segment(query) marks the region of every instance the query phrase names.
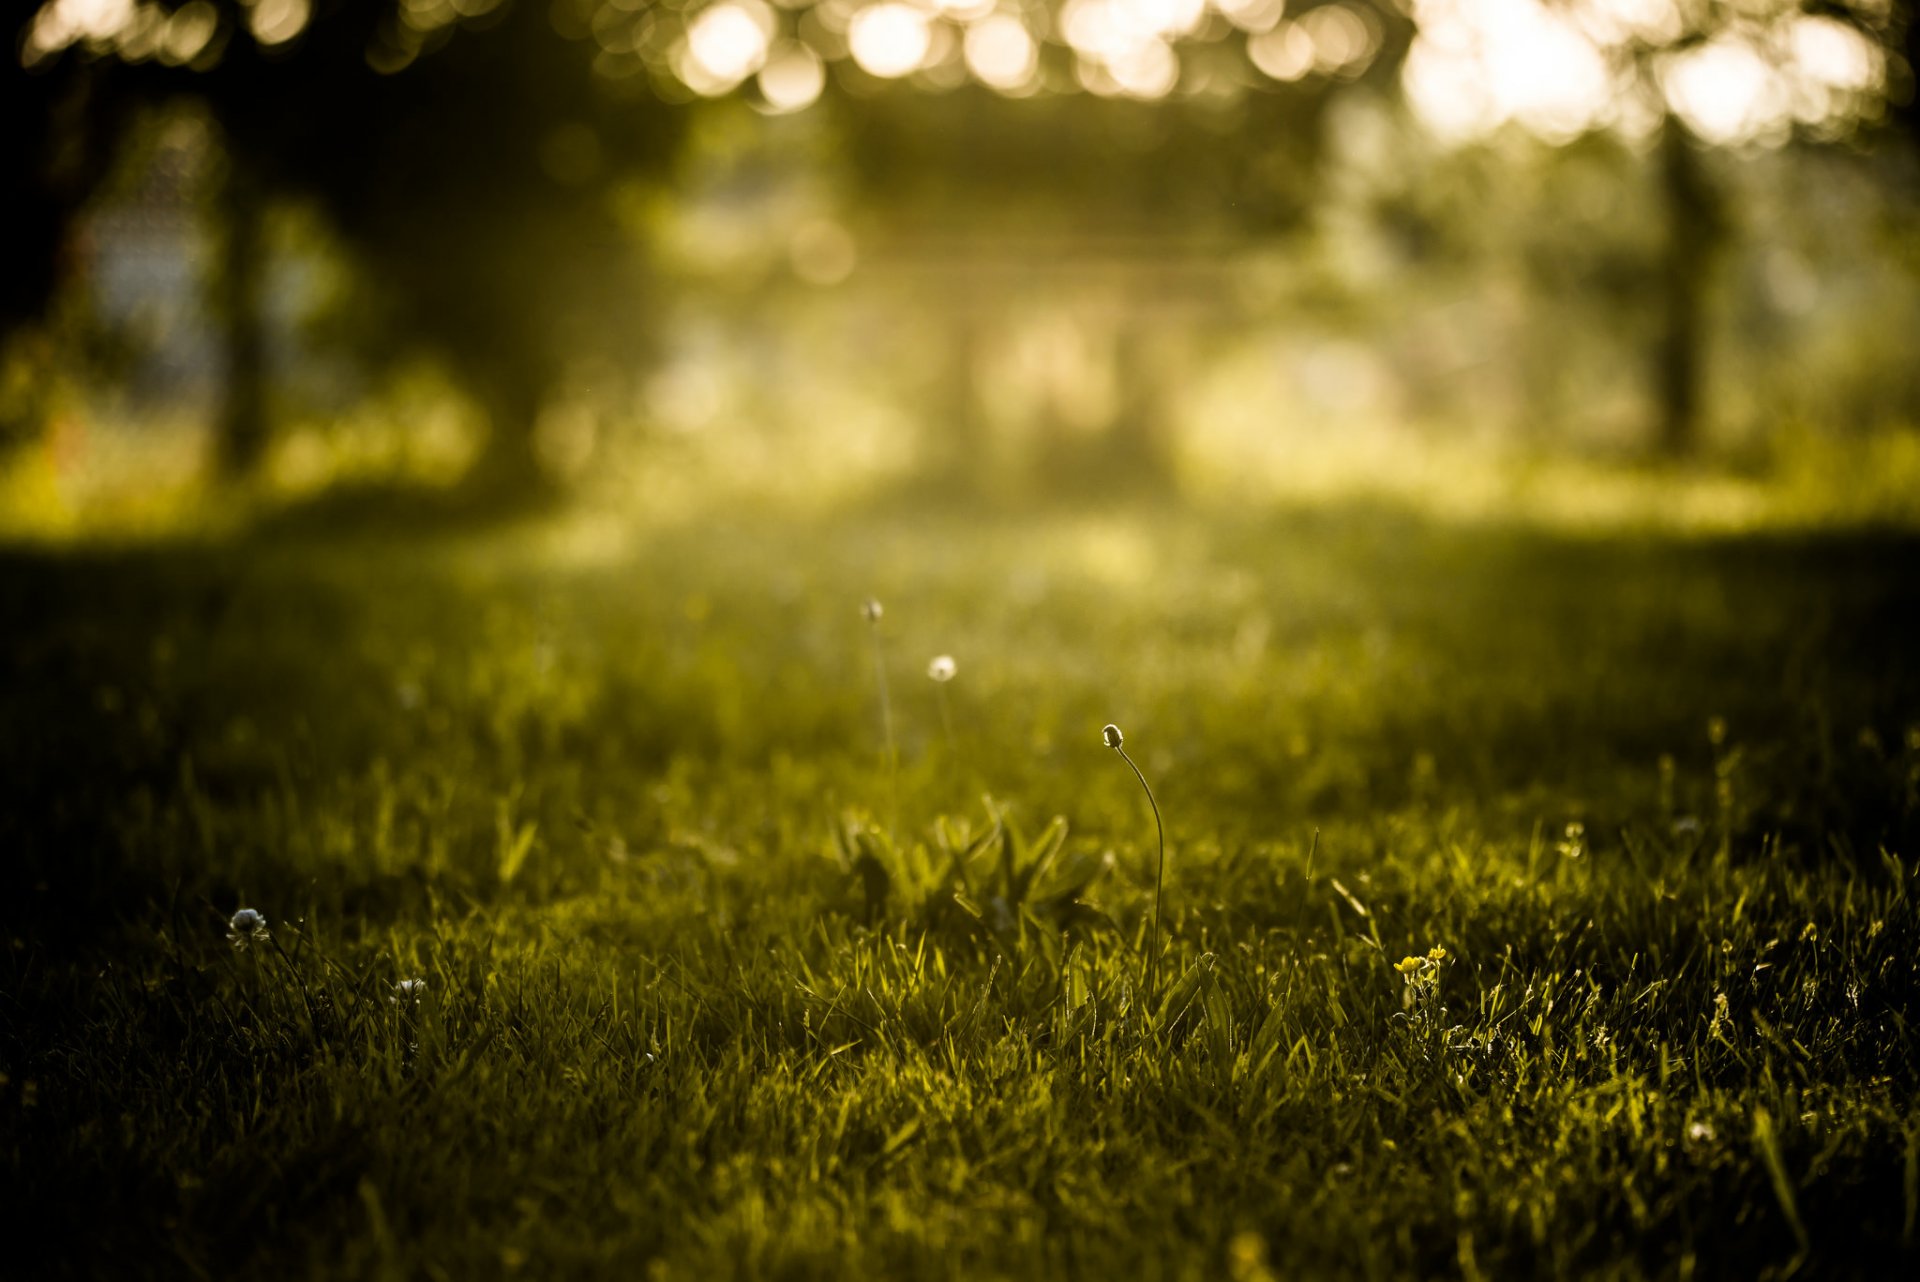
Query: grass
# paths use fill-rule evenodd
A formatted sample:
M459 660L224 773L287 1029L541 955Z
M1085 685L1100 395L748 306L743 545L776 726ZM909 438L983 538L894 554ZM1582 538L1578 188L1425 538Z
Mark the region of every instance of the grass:
M0 568L7 679L1 687L0 1134L13 1276L1283 1277L1897 1275L1914 1267L1920 1182L1915 1029L1920 811L1920 541L1895 531L1697 536L1439 521L1353 505L1256 517L1153 511L995 518L871 513L798 527L746 522L645 530L586 518L504 530L8 554ZM1169 820L1162 975L1154 1001L1138 985L1156 868L1136 782L1100 741L1105 722L1123 725ZM885 600L899 787L876 743L864 597ZM272 938L235 950L227 919L243 905L266 914ZM959 674L944 690L911 678L950 652ZM949 696L967 751L947 747L936 695Z

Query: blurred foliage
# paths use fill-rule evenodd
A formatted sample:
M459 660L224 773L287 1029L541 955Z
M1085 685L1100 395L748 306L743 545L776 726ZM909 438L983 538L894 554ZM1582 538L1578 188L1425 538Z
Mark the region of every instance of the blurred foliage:
M152 397L117 398L158 340L97 299L132 217L170 208L195 269L172 289L198 292L198 382L167 413L213 420L213 444L192 451L238 475L285 472L280 456L319 435L347 439L428 382L464 392L423 417L434 444L348 448L353 456L470 461L478 488L505 493L631 471L634 453L717 424L740 435L739 455L835 449L867 473L921 474L955 493L1008 486L1087 492L1176 483L1197 439L1250 444L1397 424L1618 452L1750 450L1784 424L1854 435L1916 419L1915 381L1893 338L1910 322L1915 169L1905 127L1914 25L1907 4L1322 0L1092 0L794 5L300 0L46 0L23 26L7 155L31 270L10 279L1 406L14 440L54 441L59 422L138 417ZM150 138L200 120L181 192L154 196Z

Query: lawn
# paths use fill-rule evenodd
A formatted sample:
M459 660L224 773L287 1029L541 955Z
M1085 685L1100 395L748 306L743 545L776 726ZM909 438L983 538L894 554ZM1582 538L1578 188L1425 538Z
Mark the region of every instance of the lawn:
M488 528L343 531L0 554L6 676L0 688L0 1123L12 1276L1090 1278L1903 1275L1920 1257L1920 1045L1908 1021L1920 979L1920 538L1887 529L1679 535L1647 524L1584 531L1354 502L1255 514L1144 506L1026 515L868 510L808 521L759 517L650 525L585 515ZM1162 949L1149 979L1157 842L1141 782L1101 737L1116 722L1167 826Z

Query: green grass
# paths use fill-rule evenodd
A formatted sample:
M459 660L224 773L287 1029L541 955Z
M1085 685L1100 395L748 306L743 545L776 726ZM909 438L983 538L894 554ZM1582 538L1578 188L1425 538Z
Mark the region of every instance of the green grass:
M535 528L9 555L0 564L7 675L0 693L0 1074L9 1276L815 1277L1894 1276L1914 1267L1920 1187L1914 1006L1920 950L1920 540L1890 532L1692 537L1433 522L1376 506L1250 518L1139 510L1029 518L869 514L806 527L749 521L647 531L583 518ZM1100 737L1119 724L1167 819L1164 955L1151 992L1140 981L1154 888L1155 826L1138 783ZM880 597L900 766L891 774L861 601ZM268 916L272 940L234 950L226 919L244 905ZM949 744L925 663L954 654Z

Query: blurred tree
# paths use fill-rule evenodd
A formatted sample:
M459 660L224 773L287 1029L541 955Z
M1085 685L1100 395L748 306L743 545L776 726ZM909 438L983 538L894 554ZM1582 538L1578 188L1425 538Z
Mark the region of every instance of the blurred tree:
M570 359L600 343L634 341L645 293L640 258L609 197L616 182L657 168L672 148L678 117L655 98L594 73L595 44L564 36L538 4L484 5L401 7L379 0L335 0L313 15L301 0L262 0L252 5L193 0L164 19L169 29L199 9L208 27L192 56L131 62L55 52L8 85L29 108L30 128L8 135L33 219L36 268L54 262L64 229L104 168L103 154L133 105L188 92L210 105L229 159L220 202L224 227L218 311L227 332L228 373L220 456L233 472L256 464L265 444L260 221L265 201L288 194L317 201L350 244L389 305L399 340L419 339L443 350L487 412L491 431L473 482L487 492L518 495L544 487L533 436L543 398ZM6 319L16 323L44 306L54 275L45 269L8 289Z
M244 164L229 163L222 178L219 204L222 235L216 311L226 340L225 386L218 432L220 467L230 477L245 477L256 468L265 452L268 440L267 373L265 366L264 280L267 252L264 233L264 197L255 174Z
M1320 104L1352 83L1389 81L1411 28L1390 0L1327 0L1284 11L1272 0L1067 0L1013 12L960 0L927 9L886 3L777 10L757 0L658 8L611 0L185 0L132 0L103 6L44 0L24 30L22 48L36 96L52 103L77 84L89 86L89 128L106 136L122 104L188 91L210 102L232 158L220 305L230 334L223 456L235 470L251 466L264 441L260 342L247 332L259 302L255 225L262 202L289 190L318 200L392 298L399 323L445 347L495 424L483 473L509 486L533 476L531 424L562 363L580 347L579 317L634 316L638 280L615 269L621 233L600 193L607 178L642 170L669 150L680 118L659 102L725 94L760 72L748 96L773 111L807 106L830 79L847 90L830 98L863 181L855 196L895 215L959 194L973 212L1002 202L1013 223L1074 211L1052 225L1062 235L1192 226L1262 233L1291 225L1307 202ZM1143 460L1160 452L1153 380L1132 377L1111 444ZM69 179L38 233L48 246L88 182ZM1139 373L1124 353L1153 346L1123 324L1114 340L1125 372ZM1000 91L938 97L969 72ZM61 132L44 109L31 117L37 139ZM952 346L963 363L975 346L963 332Z
M1727 222L1708 151L1785 129L1824 144L1885 112L1912 128L1913 0L1056 0L821 0L704 0L672 5L606 0L48 0L21 8L24 75L6 78L8 183L18 185L29 267L0 288L0 324L32 314L51 288L59 236L95 180L130 105L189 92L210 103L232 162L224 193L227 265L219 289L230 336L224 456L237 471L252 465L265 441L257 219L264 204L291 191L323 206L389 300L396 330L442 347L494 425L479 481L503 490L539 487L535 430L543 400L578 354L607 343L630 365L647 323L644 266L615 207L625 180L649 173L673 151L687 115L667 104L736 95L769 114L817 108L841 138L851 201L898 229L959 242L961 262L1014 239L1155 246L1168 232L1223 241L1285 236L1320 208L1329 106L1424 81L1429 104L1501 124L1509 91L1547 96L1547 140L1562 146L1590 129L1658 139L1653 166L1669 229L1651 273L1661 299L1651 365L1662 447L1676 455L1694 447L1700 417L1706 297ZM1097 448L1146 473L1164 466L1163 362L1180 363L1152 333L1168 275L1149 247L1108 310L1117 405ZM991 307L969 274L947 307L951 436L963 457L981 424L970 389ZM1525 73L1506 86L1436 66L1503 42ZM1569 117L1559 81L1588 66L1586 105Z
M13 243L7 270L0 273L0 339L27 340L44 349L45 337L34 333L58 284L67 272L70 253L69 226L112 164L124 117L102 90L100 67L76 64L59 68L55 74L25 75L10 69L0 75L0 150L0 209L4 209ZM0 401L0 443L29 439L43 428L46 409L45 360L26 362L33 385Z
M232 51L210 75L209 92L241 169L259 172L273 188L315 197L361 256L390 304L399 330L442 348L487 411L491 433L474 480L483 491L507 493L537 490L546 481L536 453L535 430L543 401L571 358L608 346L632 355L646 286L635 245L619 224L609 193L614 182L656 169L671 151L677 120L656 98L630 93L594 73L595 44L562 36L540 5L462 6L478 16L463 22L445 5L419 31L412 10L343 1L301 38L307 43L281 57L262 44Z
M1754 148L1853 146L1888 120L1903 120L1899 105L1910 97L1913 5L1907 0L1410 0L1419 30L1401 79L1407 102L1442 142L1478 142L1516 125L1564 157L1585 134L1610 134L1629 144L1657 207L1663 232L1645 243L1642 290L1649 296L1645 385L1652 400L1649 437L1658 450L1673 457L1697 450L1703 425L1710 300L1736 231L1734 201L1722 191L1729 161Z
M1655 346L1653 384L1658 411L1657 438L1661 451L1672 458L1690 454L1697 449L1708 329L1705 316L1706 298L1716 258L1725 240L1726 222L1720 199L1699 156L1701 142L1671 113L1660 125L1657 173L1666 217L1666 232L1657 276L1662 300L1662 319Z
M844 135L853 203L897 236L923 236L977 263L959 271L945 314L951 366L943 388L949 448L935 452L943 475L962 479L983 454L976 383L985 327L998 319L981 283L982 270L1019 273L1037 285L1075 265L1098 269L1115 399L1110 423L1098 434L1044 423L1043 463L1049 474L1105 490L1122 483L1159 485L1171 480L1170 388L1180 362L1166 333L1172 317L1191 324L1192 289L1219 287L1215 279L1182 287L1183 256L1216 257L1253 239L1281 239L1306 228L1317 205L1329 106L1346 94L1377 95L1394 83L1414 30L1399 4L1341 0L1287 7L1223 4L1211 14L1194 5L1193 43L1182 45L1176 78L1132 90L1100 79L1105 39L1081 39L1075 13L1101 3L1069 0L1055 11L1062 42L1038 48L1033 82L1091 90L1010 98L973 84L938 93L905 81L887 85L856 73L828 105ZM1292 34L1297 55L1282 77L1262 68L1258 49ZM1300 33L1317 25L1337 27L1352 46L1331 58ZM1246 35L1219 13L1245 13L1254 30Z
M1830 56L1821 53L1843 31L1880 51L1886 69L1874 94L1866 79L1851 87L1863 96L1831 117L1798 121L1801 138L1827 143L1883 111L1886 99L1911 93L1911 67L1896 51L1913 43L1910 0L1734 0L1625 6L1590 0L1559 0L1585 19L1588 29L1609 32L1623 92L1641 102L1657 104L1657 174L1667 229L1656 275L1661 293L1661 320L1654 344L1651 381L1657 405L1656 441L1670 458L1692 454L1699 446L1707 340L1706 298L1730 228L1728 211L1702 153L1712 142L1742 144L1744 130L1759 124L1736 118L1729 108L1738 87L1725 83L1731 77L1771 74L1791 97L1825 72L1810 62L1847 56L1846 35Z

